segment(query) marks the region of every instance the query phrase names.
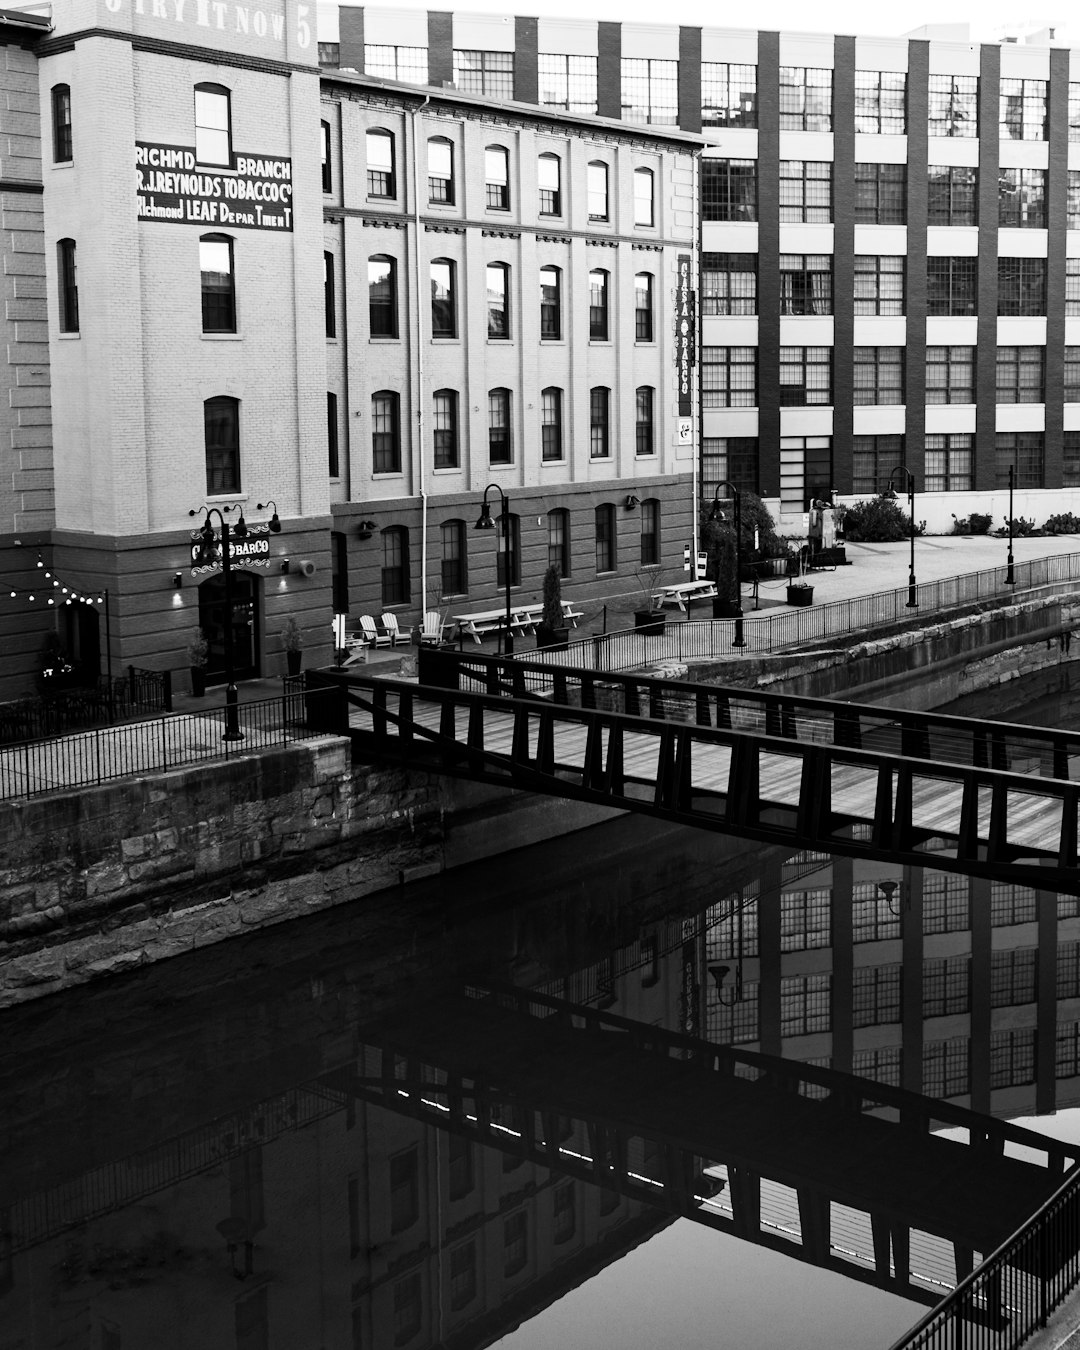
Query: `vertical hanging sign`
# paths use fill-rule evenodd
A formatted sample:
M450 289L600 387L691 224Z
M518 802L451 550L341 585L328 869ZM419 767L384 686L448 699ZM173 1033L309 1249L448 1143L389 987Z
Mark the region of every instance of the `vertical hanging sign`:
M692 285L691 254L678 254L677 259L677 277L675 319L675 347L678 382L678 413L680 417L692 416L693 411L691 384L691 371L695 358L696 325L695 318L696 297Z

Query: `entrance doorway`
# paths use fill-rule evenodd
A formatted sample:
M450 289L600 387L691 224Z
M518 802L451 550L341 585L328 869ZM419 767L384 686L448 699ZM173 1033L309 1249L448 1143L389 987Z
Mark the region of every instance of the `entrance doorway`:
M199 587L199 623L206 637L209 649L206 677L208 683L223 683L227 678L225 655L225 641L226 625L231 623L232 637L234 678L238 680L259 677L259 638L257 628L256 579L244 571L233 571L230 578L232 597L231 610L226 602L224 578L220 574L203 581Z
M76 603L60 608L61 647L73 669L72 682L80 685L95 686L103 673L101 666L101 645L98 610L95 606L83 603Z

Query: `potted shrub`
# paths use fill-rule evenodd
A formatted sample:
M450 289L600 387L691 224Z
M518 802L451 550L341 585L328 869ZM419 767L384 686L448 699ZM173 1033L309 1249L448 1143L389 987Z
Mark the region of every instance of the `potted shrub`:
M792 606L808 606L813 604L813 586L801 579L790 581L786 589L786 602Z
M550 564L545 571L543 579L543 606L540 620L536 630L537 648L566 647L569 641L569 629L565 622L561 596L561 580L558 567L554 564Z
M204 631L200 627L195 629L189 641L187 649L190 671L192 694L197 697L201 697L205 694L206 680L206 671L209 655L209 647Z
M715 585L717 594L712 601L712 618L730 618L738 613L736 563L736 544L733 523L725 518L704 521L701 528L701 544L707 556L706 575Z
M286 654L287 671L290 676L299 675L301 668L303 639L301 630L295 618L291 614L286 619L280 634L283 648Z

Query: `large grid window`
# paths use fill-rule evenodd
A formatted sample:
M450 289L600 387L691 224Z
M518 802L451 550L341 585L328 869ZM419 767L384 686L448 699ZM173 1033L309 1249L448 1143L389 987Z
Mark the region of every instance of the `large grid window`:
M951 137L974 138L978 136L978 76L933 75L929 75L928 129L931 137Z
M1011 926L1035 922L1037 918L1037 893L1030 887L1010 882L992 881L990 894L991 898L991 927Z
M635 448L637 456L652 456L655 452L655 389L650 386L639 386L635 392Z
M855 75L855 131L873 134L904 134L906 130L906 72L868 71L856 70Z
M790 160L780 162L779 217L781 222L829 223L832 219L832 163L827 161Z
M1068 138L1070 142L1080 142L1080 83L1070 82L1068 88Z
M1080 316L1080 257L1068 257L1065 261L1065 310L1066 316Z
M702 473L703 495L710 499L718 485L726 481L734 483L740 490L758 491L758 437L704 437L702 443Z
M907 167L903 164L887 163L856 163L855 168L855 223L878 224L906 224Z
M888 899L881 891L876 882L855 882L852 887L852 942L856 944L896 939L901 936L900 916L890 909Z
M541 391L541 441L542 461L547 462L561 461L563 457L562 400L562 389L550 385Z
M1014 468L1014 485L1016 489L1039 488L1044 487L1044 434L1040 432L997 432L995 443L995 488L999 490L1007 489L1009 485L1009 466Z
M610 457L610 389L604 386L598 386L590 389L590 459L606 458Z
M409 603L411 598L411 581L409 559L409 532L404 526L392 526L382 530L383 558L381 572L381 599L384 607Z
M1067 345L1064 349L1064 402L1080 403L1080 347Z
M509 389L501 387L490 390L488 396L488 428L489 462L493 464L512 464L511 394Z
M905 257L901 255L859 255L854 257L854 315L903 315L905 307Z
M924 468L924 492L958 491L968 492L974 490L974 436L969 433L930 433L925 435Z
M514 53L507 51L494 51L453 49L453 79L458 88L463 92L504 100L512 100L514 96Z
M720 1044L747 1044L756 1041L759 1035L759 984L755 981L751 983L744 983L741 999L733 1005L726 1003L721 1004L714 996L707 1006L706 1017L706 1031L709 1039Z
M781 406L829 405L832 401L832 348L825 346L810 347L780 347L779 390Z
M372 429L372 467L374 473L399 473L401 469L400 420L399 410L400 402L398 394L392 391L378 391L372 395L371 425Z
M440 581L442 597L467 594L468 589L467 570L467 534L465 521L459 519L444 522L440 527L441 548Z
M653 277L651 273L638 273L635 277L635 340L639 342L652 342L654 338L654 330Z
M459 464L458 393L451 389L440 389L433 393L433 462L435 468L456 468Z
M621 114L624 121L675 126L678 119L678 62L673 60L630 58L621 58Z
M433 338L451 339L457 337L456 270L454 262L448 259L435 259L430 265L431 318Z
M927 959L923 964L922 999L922 1012L924 1017L936 1017L966 1013L970 1008L970 958L966 954L942 958Z
M804 437L782 437L780 444L780 496L784 511L807 510L813 498L828 498L833 485L832 460L832 441L830 436L808 436Z
M383 129L371 129L365 133L365 138L367 165L366 170L367 196L379 198L392 198L396 196L395 161L395 143L392 133Z
M701 372L702 406L706 408L735 407L757 407L757 348L753 346L736 347L703 347L701 354Z
M378 255L368 259L369 336L375 338L398 338L398 317L396 271L396 261L388 256Z
M1037 316L1046 314L1046 281L1047 271L1045 258L1007 257L998 259L998 314L1002 316Z
M991 952L990 979L990 999L992 1007L1015 1006L1034 1002L1036 995L1037 949L1031 947L1018 949L996 950Z
M780 899L781 911L780 949L784 952L829 947L831 940L831 890L826 887L782 892Z
M1042 403L1044 399L1044 389L1045 349L1040 346L999 346L996 355L996 402L1000 404L1027 403Z
M974 346L927 346L926 351L926 389L925 400L927 404L950 404L971 403L975 401L975 370L976 350Z
M604 222L609 220L609 166L603 161L591 161L587 167L587 203L589 221Z
M901 1018L901 967L897 965L879 966L856 966L853 972L852 1001L852 1026L859 1028L899 1022Z
M813 255L783 255L779 256L780 284L780 313L784 315L827 315L833 313L832 256L827 254Z
M904 400L904 349L899 347L855 347L853 352L854 362L854 378L853 401L856 405L902 404Z
M510 209L509 164L509 152L505 146L494 145L485 148L485 185L486 205L489 210L505 211Z
M989 1075L991 1089L1035 1083L1035 1028L1022 1028L992 1033L990 1039Z
M570 512L564 508L555 508L547 514L548 541L547 554L547 563L557 567L561 578L570 577L571 562L570 549Z
M1046 228L1046 211L1046 171L1042 169L1000 168L999 173L999 225L1003 227L1026 228Z
M707 960L732 960L736 955L751 957L759 955L758 884L754 882L707 908L706 949Z
M904 457L904 437L899 434L859 435L852 437L852 491L858 493L879 493L888 486L890 476Z
M660 532L660 502L656 499L646 499L641 504L639 544L639 562L641 566L653 566L659 564L661 559Z
M488 339L509 339L511 335L510 316L510 270L508 265L503 263L493 263L486 266L487 326Z
M595 543L595 565L597 574L615 571L616 567L615 534L615 507L607 502L596 507L594 515Z
M195 158L199 165L232 167L231 115L231 95L228 89L219 84L196 84L194 94Z
M561 214L561 163L557 154L545 153L538 156L537 171L537 181L539 197L538 209L540 215L557 216Z
M71 161L73 157L72 122L71 93L69 84L58 84L52 88L51 97L53 152L53 160L58 163Z
M431 138L428 143L428 183L429 203L443 205L453 204L455 199L454 186L453 145L447 138Z
M202 331L208 333L232 333L236 331L236 315L233 261L233 241L226 235L212 234L200 237L199 248L201 288Z
M924 1042L922 1057L922 1093L943 1099L965 1095L970 1091L970 1076L971 1042L966 1036L938 1042Z
M746 127L757 127L757 67L753 65L704 62L701 68L701 118L703 126L716 125Z
M365 74L421 86L428 83L428 49L424 47L414 47L380 44L365 44Z
M832 131L832 99L833 73L831 69L780 66L779 78L780 129L787 130Z
M923 927L925 933L962 932L970 928L970 902L968 878L960 875L926 870L923 879Z
M541 106L560 108L574 114L595 116L597 111L597 57L549 53L540 53L538 57L539 96L538 101Z
M831 976L826 974L792 976L781 979L780 998L780 1032L782 1037L805 1035L829 1031L831 1026L830 996Z
M239 434L239 400L228 396L217 396L204 401L204 440L207 495L211 497L239 492L241 488Z
M1080 170L1069 170L1067 180L1066 219L1067 229L1080 229Z
M901 1047L881 1047L867 1050L855 1051L852 1057L852 1072L859 1076L886 1086L899 1087L901 1083Z
M559 268L552 266L540 268L540 340L554 341L561 339L561 276Z
M978 266L977 258L968 256L934 256L927 258L927 314L933 316L955 316L972 315L976 314Z
M589 272L589 336L591 341L607 341L609 337L609 273L601 268Z
M722 159L707 157L701 160L702 219L706 221L757 221L757 161L749 159Z
M1062 487L1080 487L1080 431L1064 431L1063 439Z
M978 222L978 196L977 192L978 170L972 166L929 165L928 170L928 224L942 226L975 226Z
M1039 79L1002 78L999 82L999 127L1001 139L1044 141L1047 137L1047 81Z
M757 255L738 253L703 253L700 286L702 311L704 315L752 315L757 313Z
M1059 999L1080 997L1080 944L1071 941L1059 944L1056 960L1056 982L1055 995Z

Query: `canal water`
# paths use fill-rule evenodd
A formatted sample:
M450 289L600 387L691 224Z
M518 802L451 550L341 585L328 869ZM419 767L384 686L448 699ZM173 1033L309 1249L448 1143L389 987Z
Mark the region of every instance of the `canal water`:
M756 1231L736 1236L732 1195L754 1162L753 1140L697 1158L692 1203L676 1211L660 1202L667 1153L683 1145L683 1126L634 1075L584 1110L583 1061L570 1054L540 1059L500 1023L460 1030L462 990L518 988L672 1034L690 1035L923 1092L1076 1139L1071 1108L1080 1105L1080 914L1075 900L938 872L768 849L739 853L724 837L629 818L541 846L1 1014L0 1350L354 1350L580 1346L835 1350L891 1346L957 1278L951 1241L913 1231L910 1263L923 1295L909 1298L875 1284L871 1219L854 1203L832 1206L829 1266L816 1261L797 1197L799 1138L785 1182L764 1186ZM1072 726L1077 698L1062 679L1009 688L1010 700L952 710ZM603 1148L619 1148L637 1189L596 1185L580 1162ZM499 1094L500 1074L529 1071L527 1103ZM491 1148L456 1126L471 1116L491 1121ZM546 1166L527 1150L525 1117L549 1145ZM903 1191L902 1147L882 1158ZM785 1132L782 1107L769 1132Z

